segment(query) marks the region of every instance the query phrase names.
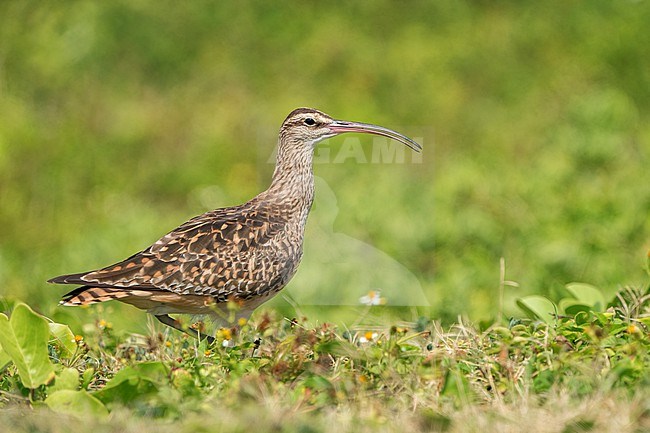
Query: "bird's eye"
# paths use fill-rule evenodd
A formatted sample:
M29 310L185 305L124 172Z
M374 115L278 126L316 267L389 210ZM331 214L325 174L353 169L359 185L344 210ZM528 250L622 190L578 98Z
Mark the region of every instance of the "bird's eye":
M312 118L307 118L305 119L304 120L304 124L309 125L307 126L312 126L316 124L316 121Z

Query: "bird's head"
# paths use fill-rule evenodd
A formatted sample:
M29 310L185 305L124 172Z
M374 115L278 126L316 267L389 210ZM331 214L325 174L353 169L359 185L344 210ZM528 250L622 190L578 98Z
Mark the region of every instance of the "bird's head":
M364 133L378 135L390 138L400 142L418 152L422 149L421 145L409 138L395 131L376 125L334 119L328 115L315 109L309 108L298 108L291 112L282 124L280 131L280 137L281 141L291 142L295 145L307 145L311 151L317 143L323 140L343 133L350 132Z

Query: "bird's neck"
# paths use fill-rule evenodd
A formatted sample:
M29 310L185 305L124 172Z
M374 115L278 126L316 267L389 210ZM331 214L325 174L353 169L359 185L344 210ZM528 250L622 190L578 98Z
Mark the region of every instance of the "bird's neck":
M313 151L310 146L300 145L288 145L279 141L276 165L271 184L266 193L268 198L289 206L295 209L297 208L304 211L306 216L313 202L314 192L313 157Z

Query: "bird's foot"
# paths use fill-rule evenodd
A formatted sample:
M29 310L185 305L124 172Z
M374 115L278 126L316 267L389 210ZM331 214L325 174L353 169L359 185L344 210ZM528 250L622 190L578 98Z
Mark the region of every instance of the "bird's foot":
M215 338L209 335L183 327L180 322L174 319L170 315L164 314L166 315L155 315L156 318L162 323L186 334L196 338L201 341L205 339L210 346L216 341Z

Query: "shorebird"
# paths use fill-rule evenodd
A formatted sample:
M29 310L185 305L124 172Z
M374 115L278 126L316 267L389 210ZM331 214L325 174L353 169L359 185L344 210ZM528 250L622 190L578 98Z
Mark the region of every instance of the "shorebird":
M82 285L63 296L60 305L79 306L114 300L130 304L153 315L161 322L175 329L212 342L214 337L189 331L168 314L208 315L213 321L224 324L228 302L233 301L240 306L234 319L248 318L254 309L271 298L284 288L295 273L302 257L304 232L314 193L313 156L315 146L321 141L339 134L353 132L379 135L398 141L418 152L422 149L417 142L395 131L377 125L337 120L315 109L299 108L290 113L280 127L276 164L271 183L267 190L241 205L213 210L191 219L162 237L152 245L122 261L100 269L52 278L49 283Z

